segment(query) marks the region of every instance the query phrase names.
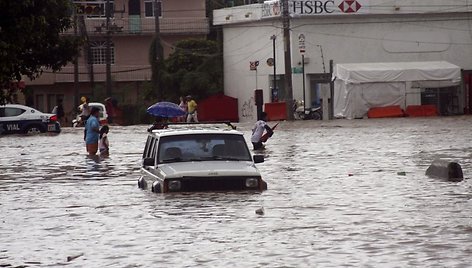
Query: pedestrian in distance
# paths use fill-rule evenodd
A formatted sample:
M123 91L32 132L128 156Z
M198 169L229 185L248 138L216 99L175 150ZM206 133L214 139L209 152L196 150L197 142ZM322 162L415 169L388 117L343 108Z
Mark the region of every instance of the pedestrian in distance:
M188 109L187 113L187 122L198 122L197 105L196 101L194 100L192 96L189 95L186 97L187 101L187 105Z
M99 148L100 156L109 156L109 141L108 139L109 127L108 125L104 125L100 130L99 139Z
M108 123L110 124L114 123L115 112L115 108L111 97L109 97L105 99L105 108L108 116L107 119Z
M83 96L81 98L81 104L78 108L80 112L81 112L79 116L80 121L79 124L82 125L82 124L85 125L86 120L87 120L91 113L91 110L89 104L89 100L87 97Z
M268 126L266 122L267 120L267 115L264 111L261 114L261 120L258 120L252 130L251 142L252 142L254 150L262 149L264 147L262 138L265 130L268 135L270 138L273 134L273 129Z
M62 99L58 99L57 102L57 104L53 109L52 113L56 115L57 117L58 122L62 125L63 125L63 119L65 115L64 109L63 106L63 101Z
M98 146L100 130L99 116L100 110L98 107L92 107L90 116L87 120L85 126L85 135L86 149L89 155L96 155L96 154L98 150Z
M179 106L184 112L185 110L185 115L182 116L178 118L178 121L181 122L185 122L188 114L188 105L186 99L182 96L181 95L180 100Z

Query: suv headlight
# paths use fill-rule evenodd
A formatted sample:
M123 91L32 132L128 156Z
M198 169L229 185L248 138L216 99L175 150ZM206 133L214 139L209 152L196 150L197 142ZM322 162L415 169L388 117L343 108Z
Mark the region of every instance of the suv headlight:
M181 188L181 181L177 180L170 180L168 183L168 187L169 191L179 191Z
M259 182L258 178L247 178L245 181L245 186L248 188L254 188L258 187Z

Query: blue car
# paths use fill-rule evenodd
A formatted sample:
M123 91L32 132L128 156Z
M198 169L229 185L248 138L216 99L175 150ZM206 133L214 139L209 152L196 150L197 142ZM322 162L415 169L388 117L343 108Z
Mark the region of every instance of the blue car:
M57 120L57 116L54 114L43 113L33 108L27 106L16 104L7 104L5 105L0 105L0 134L30 134L50 132L59 133L61 130L61 126Z

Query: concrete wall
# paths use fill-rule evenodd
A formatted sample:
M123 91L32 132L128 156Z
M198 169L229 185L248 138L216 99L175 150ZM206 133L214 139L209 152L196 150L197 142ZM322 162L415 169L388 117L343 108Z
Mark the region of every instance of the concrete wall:
M439 14L422 14L394 15L324 16L300 17L291 20L291 37L292 67L300 67L301 57L298 46L298 37L302 32L305 36L306 57L309 62L305 66L307 89L309 88L309 74L329 72L329 59L335 63L425 61L446 60L465 69L472 69L472 35L467 13ZM284 68L281 26L279 19L253 21L249 23L238 23L224 26L225 94L238 98L241 121L255 120L255 108L252 100L253 113L247 113L248 108L244 105L251 102L255 85L255 71L249 71L249 61L259 60L258 77L258 87L263 89L265 102L269 100L269 77L274 70L266 64L267 58L272 57L272 44L271 35L276 34L277 66L277 74L284 74ZM292 74L294 99L301 99L303 86L301 74ZM323 52L325 71L323 67L321 51ZM408 7L413 6L409 2Z

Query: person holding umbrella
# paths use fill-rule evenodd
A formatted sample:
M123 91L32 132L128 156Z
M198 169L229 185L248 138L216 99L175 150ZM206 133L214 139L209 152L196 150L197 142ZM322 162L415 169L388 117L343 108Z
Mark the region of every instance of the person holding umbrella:
M147 108L147 113L156 117L154 124L147 131L151 131L157 129L167 128L168 118L173 118L183 116L185 115L185 111L184 111L176 104L171 102L161 101L163 102L158 102L151 106Z
M167 128L167 119L164 119L166 118L160 116L156 116L155 122L153 124L147 131L150 132L152 132L152 130L159 129L163 129Z

